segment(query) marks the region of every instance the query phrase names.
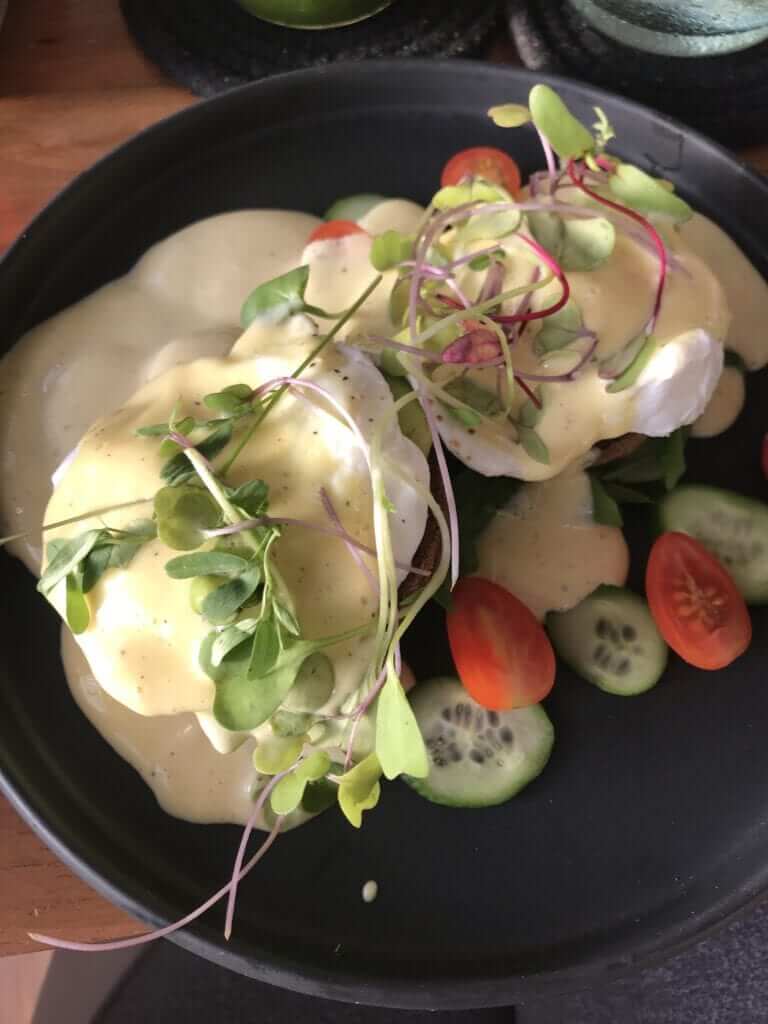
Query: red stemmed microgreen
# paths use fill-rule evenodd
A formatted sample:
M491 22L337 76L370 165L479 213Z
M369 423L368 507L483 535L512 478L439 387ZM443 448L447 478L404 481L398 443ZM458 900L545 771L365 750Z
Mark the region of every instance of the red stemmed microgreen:
M119 940L89 943L72 941L32 932L28 935L33 941L59 949L86 952L105 952L134 947L168 936L192 923L223 899L230 892L233 882L231 880L194 910L177 921L155 930ZM238 884L257 865L275 841L283 824L283 818L278 818L269 834L256 852L239 872L236 877Z
M630 208L606 198L595 191L585 184L583 180L583 175L572 160L567 165L568 175L575 186L586 195L598 203L623 215L641 225L651 241L659 259L659 276L651 315L645 329L646 334L652 333L659 315L667 272L667 250L662 238L652 224L643 216Z
M235 536L243 532L264 527L296 527L314 531L327 536L337 538L356 551L376 557L375 549L357 540L344 529L334 512L334 525L329 526L291 517L274 517L266 515L203 531L204 537L208 539L229 536ZM421 575L429 575L426 571L412 565L396 562L395 566L399 569ZM330 506L330 499L324 489L321 489L321 500L327 512Z
M485 279L477 297L477 302L483 302L496 297L500 294L503 289L505 272L505 268L503 264L496 259L489 264Z
M491 317L499 324L526 323L534 320L543 319L557 312L565 306L570 296L570 285L564 272L557 262L545 248L534 239L522 234L518 234L517 238L530 248L545 265L561 285L561 296L555 303L545 309L536 311L524 310L509 314L496 314Z
M500 342L495 332L487 327L482 327L475 321L472 328L448 345L442 352L442 362L467 366L488 363L493 363L501 357L502 351Z
M321 503L333 527L342 538L351 556L367 580L374 595L378 596L378 584L368 565L362 557L360 545L352 540L347 531L345 531L331 499L325 488L320 488L320 495ZM375 552L372 548L368 553L375 557Z

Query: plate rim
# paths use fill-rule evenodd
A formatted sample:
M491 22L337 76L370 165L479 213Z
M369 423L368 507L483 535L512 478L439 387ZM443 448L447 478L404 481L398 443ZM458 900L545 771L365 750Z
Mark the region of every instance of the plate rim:
M380 972L366 976L341 960L332 968L293 958L251 945L247 954L235 938L226 950L221 942L213 940L202 925L207 915L169 938L190 952L265 982L308 995L337 1000L406 1009L465 1009L506 1005L518 999L569 992L661 963L728 924L763 899L768 891L768 863L754 886L747 884L721 898L703 915L689 918L663 933L663 939L637 946L631 954L616 958L605 952L588 963L523 975L518 973L477 975L465 980L442 976L396 976ZM734 167L768 197L768 180L728 148L666 114L602 88L562 76L508 65L468 59L389 58L329 65L286 72L238 87L179 109L133 135L82 172L45 204L0 259L0 276L8 273L8 268L22 253L29 237L64 205L72 203L113 161L122 159L168 131L169 125L210 114L252 93L268 94L285 86L335 78L427 72L437 77L465 73L510 79L526 85L543 80L582 94L588 101L605 99L684 136L691 137ZM120 908L153 927L168 923L169 918L150 910L139 899L126 894L115 881L69 847L57 828L45 820L34 785L25 791L23 773L8 767L0 750L0 790L35 833L75 874Z

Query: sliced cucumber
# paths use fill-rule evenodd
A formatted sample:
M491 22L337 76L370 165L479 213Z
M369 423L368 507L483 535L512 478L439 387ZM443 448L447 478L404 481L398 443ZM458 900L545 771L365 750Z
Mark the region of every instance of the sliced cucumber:
M378 204L384 201L385 197L377 194L359 194L338 199L330 206L324 215L325 221L338 220L348 220L357 222Z
M733 578L736 585L747 602L759 604L768 602L768 506L761 502L723 489L693 484L679 487L668 494L659 505L659 522L662 531L677 531L686 533L698 540L717 557Z
M553 726L543 708L538 705L503 712L489 711L475 702L456 678L443 677L418 685L411 696L412 706L425 741L430 760L429 775L424 779L406 778L407 782L421 795L433 802L458 807L484 807L502 803L515 795L542 771L550 755L554 739Z
M556 652L577 674L606 692L623 696L632 696L646 691L655 685L667 664L668 649L653 620L645 600L626 589L605 585L600 587L574 608L566 612L548 614L546 626Z

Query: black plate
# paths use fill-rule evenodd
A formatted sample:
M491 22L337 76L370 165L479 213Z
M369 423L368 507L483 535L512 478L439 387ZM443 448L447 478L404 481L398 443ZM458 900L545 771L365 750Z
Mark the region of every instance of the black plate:
M380 806L357 833L332 812L283 838L242 888L234 938L224 944L220 908L176 938L182 945L226 966L291 989L374 1004L431 1008L493 1005L597 981L681 947L751 902L768 884L768 702L765 697L768 611L754 609L755 640L748 654L723 673L700 673L673 659L661 685L638 701L612 698L562 673L549 707L559 738L544 776L506 807L467 813L429 805L401 784L388 785ZM246 206L282 206L320 212L338 195L368 191L428 198L446 158L459 148L484 143L510 145L527 171L542 164L532 132L502 133L484 115L491 103L526 99L533 75L481 64L397 62L330 67L268 80L191 108L139 136L77 180L30 227L0 267L0 315L6 346L33 324L129 268L148 245L200 217ZM139 777L108 748L71 702L59 664L57 626L21 565L5 558L0 673L0 757L5 791L38 833L77 872L122 907L154 923L177 918L222 884L230 870L239 830L181 824L162 813ZM636 105L562 80L557 86L577 114L589 119L593 102L602 105L618 130L619 151L675 180L694 205L716 217L765 273L768 195L765 184L715 145ZM766 374L751 377L748 408L736 427L717 440L693 447L693 476L765 495L756 462L768 394ZM411 645L413 661L422 675L446 666L444 634ZM370 877L379 880L379 899L363 905L360 887Z

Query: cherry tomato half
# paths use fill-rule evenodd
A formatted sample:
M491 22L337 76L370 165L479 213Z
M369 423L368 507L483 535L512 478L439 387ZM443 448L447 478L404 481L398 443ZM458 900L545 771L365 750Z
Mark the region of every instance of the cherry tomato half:
M545 631L533 614L521 601L501 586L480 577L467 577L460 580L452 593L451 606L447 616L447 625L450 647L458 674L465 688L478 703L491 710L504 710L539 703L553 687L556 668L554 652Z
M765 478L768 479L768 433L763 437L761 456L761 461L762 471Z
M449 159L442 170L441 183L442 187L456 185L469 178L481 178L489 182L501 185L514 196L521 186L521 175L517 164L509 155L493 147L474 147L459 152Z
M669 532L660 536L653 545L646 568L646 593L652 615L664 639L681 658L698 668L713 670L726 666L746 650L751 640L752 626L747 607L732 578L715 557L694 538L680 532Z
M308 239L307 244L318 241L333 240L340 239L355 234L368 234L365 230L359 226L356 222L348 220L332 220L323 223L313 230Z

